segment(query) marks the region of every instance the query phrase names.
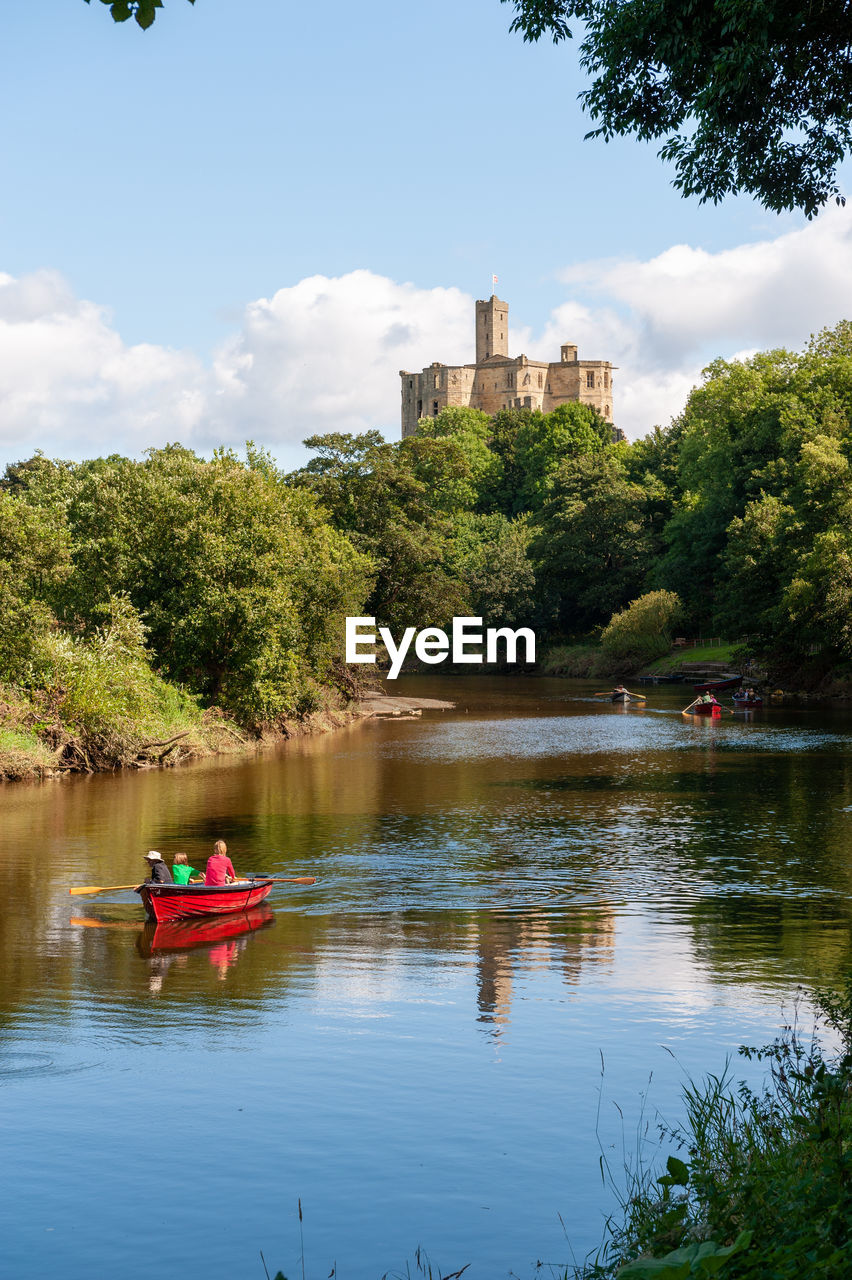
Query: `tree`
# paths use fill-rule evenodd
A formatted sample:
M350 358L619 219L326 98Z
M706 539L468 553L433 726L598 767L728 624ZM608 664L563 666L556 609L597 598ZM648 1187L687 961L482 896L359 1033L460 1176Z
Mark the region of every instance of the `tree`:
M120 23L133 18L141 28L146 29L152 25L156 16L156 10L163 8L163 0L99 0L108 7L115 22ZM196 0L189 0L189 3L194 4ZM90 0L84 1L90 4Z
M652 541L646 514L646 491L626 478L623 464L613 451L565 459L553 479L549 497L535 521L531 551L545 625L564 635L580 634L607 620L613 612L635 597L643 585L651 565Z
M597 125L587 136L607 139L632 133L642 140L661 141L660 157L675 164L674 185L685 195L715 202L744 190L773 211L801 208L810 219L830 199L845 203L836 179L837 168L852 144L852 64L848 5L841 0L703 0L687 4L681 0L502 0L516 9L512 27L531 42L549 34L556 43L571 38L570 20L577 20L584 28L579 60L592 79L591 87L579 96Z
M360 436L336 432L309 438L304 443L319 455L289 477L289 484L312 490L334 523L371 562L375 581L364 610L395 630L410 625L443 624L455 614L467 612L467 590L453 573L453 521L448 509L448 495L473 494L471 466L463 448L449 436L433 439L415 434L395 444L386 443L378 432L372 430Z
M72 541L73 571L53 593L60 619L73 631L95 637L116 595L125 595L144 621L152 654L166 675L233 713L243 724L257 729L313 707L317 681L331 683L334 666L343 658L344 615L361 610L369 565L344 536L331 528L311 494L287 486L267 455L249 445L245 461L222 449L209 462L176 444L150 452L144 463L115 456L78 465L68 482L64 505ZM26 498L39 511L39 478L53 474L44 468L31 473Z

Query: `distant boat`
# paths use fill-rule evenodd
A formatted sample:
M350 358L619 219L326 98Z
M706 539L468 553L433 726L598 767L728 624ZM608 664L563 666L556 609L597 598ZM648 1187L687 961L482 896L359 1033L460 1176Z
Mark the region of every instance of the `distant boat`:
M711 692L715 693L721 691L735 688L741 685L744 677L740 675L702 683L698 684L693 684L693 690L698 693Z
M686 714L709 717L716 719L721 717L721 706L717 703L697 703L687 712L683 712Z
M758 708L763 706L763 698L759 696L754 696L750 697L744 694L734 694L733 699L734 705L739 709L749 709Z

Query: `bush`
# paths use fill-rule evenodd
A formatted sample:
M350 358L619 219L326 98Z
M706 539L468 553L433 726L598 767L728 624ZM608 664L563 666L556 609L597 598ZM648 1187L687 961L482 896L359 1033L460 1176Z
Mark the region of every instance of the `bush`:
M658 590L644 595L635 600L625 609L614 614L601 635L601 645L606 655L616 662L627 662L642 665L665 655L671 647L673 626L682 616L681 602L676 594L668 591Z
M690 1276L723 1269L726 1280L835 1280L852 1273L852 1245L849 1238L852 1197L852 975L840 993L820 992L816 996L820 1022L840 1038L840 1050L825 1057L815 1033L806 1043L792 1025L774 1043L761 1049L740 1048L742 1056L768 1064L766 1083L757 1092L742 1081L734 1088L727 1071L685 1088L686 1120L682 1126L662 1133L680 1146L685 1159L669 1156L666 1175L655 1179L642 1169L635 1173L623 1199L624 1221L619 1225L608 1224L608 1236L597 1256L573 1273L584 1280L655 1276L660 1280Z

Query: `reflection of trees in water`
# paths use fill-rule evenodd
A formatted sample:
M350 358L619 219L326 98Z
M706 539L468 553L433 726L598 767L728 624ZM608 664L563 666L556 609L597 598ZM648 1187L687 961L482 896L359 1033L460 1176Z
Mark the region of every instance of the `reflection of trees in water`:
M0 846L0 913L1 1016L49 998L62 1018L78 997L113 999L123 1017L144 1019L150 972L127 933L69 928L73 906L114 918L141 919L141 908L131 894L111 902L68 899L69 884L130 882L142 875L140 853L150 847L183 852L201 866L213 835L231 840L241 869L319 874L317 894L301 901L341 908L338 914L304 916L285 888L275 895L276 926L212 963L206 954L170 966L159 997L221 1017L231 999L240 1017L261 1016L260 1001L309 991L327 965L330 947L351 948L359 963L386 971L402 951L458 952L475 966L481 1025L500 1026L524 971L559 965L567 981L575 982L583 964L609 954L613 935L608 915L577 916L577 896L611 901L666 899L691 924L700 954L724 978L751 965L778 978L833 972L847 955L852 887L852 758L837 746L785 751L733 749L720 739L711 751L703 728L690 749L488 759L441 759L439 729L426 723L410 727L412 743L437 742L435 759L408 758L401 726L369 727L294 746L285 756L155 774L74 779L35 788L4 788ZM574 898L571 916L549 907Z

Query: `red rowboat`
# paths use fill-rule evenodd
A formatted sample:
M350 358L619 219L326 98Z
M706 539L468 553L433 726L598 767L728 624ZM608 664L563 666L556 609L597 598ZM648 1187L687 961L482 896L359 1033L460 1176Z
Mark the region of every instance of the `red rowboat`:
M721 706L717 703L697 703L690 708L681 712L685 716L698 716L709 717L716 719L721 717Z
M694 691L699 693L708 692L716 692L738 687L743 681L744 676L735 676L729 678L692 685Z
M742 709L749 709L758 708L763 706L763 697L750 698L734 695L733 700L735 707Z
M209 886L202 884L179 885L168 883L146 883L138 890L149 918L158 922L196 917L247 911L261 903L269 894L274 882L273 878L258 877L250 880L244 880L221 886Z

